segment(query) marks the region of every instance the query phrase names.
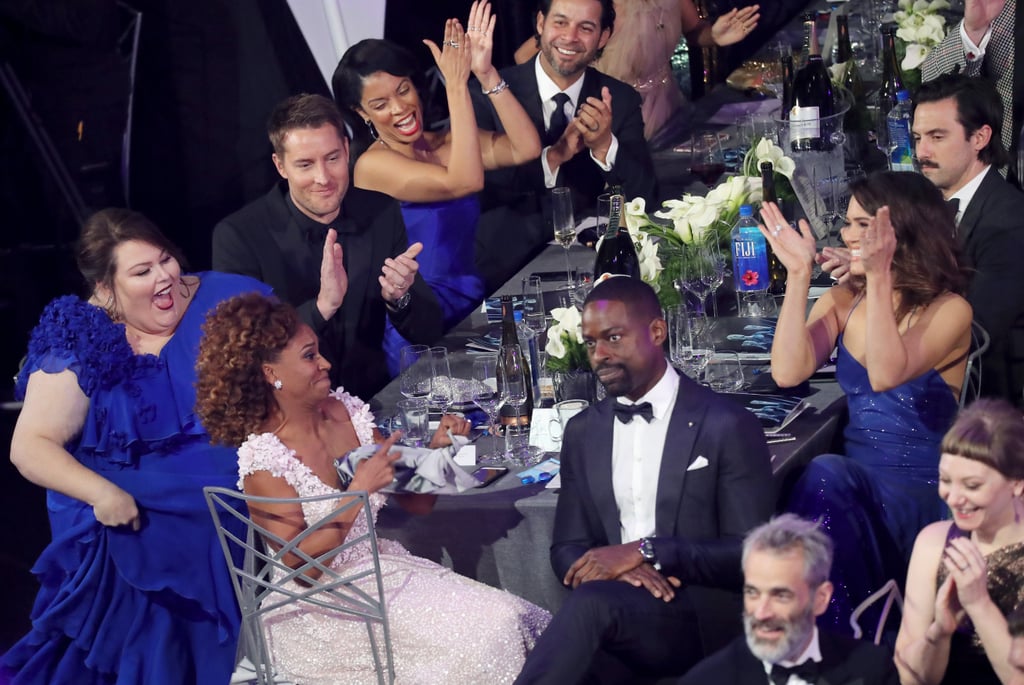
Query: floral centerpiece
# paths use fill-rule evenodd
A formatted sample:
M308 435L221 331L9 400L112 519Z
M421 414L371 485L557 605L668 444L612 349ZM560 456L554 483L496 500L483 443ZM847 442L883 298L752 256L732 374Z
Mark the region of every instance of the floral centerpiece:
M569 372L577 370L590 370L590 365L583 339L581 325L581 313L574 307L560 307L551 309L553 324L547 329L547 341L545 347L547 358L546 365L548 369L554 372Z
M941 12L950 8L950 4L945 0L898 0L898 10L892 15L897 27L897 54L902 57L901 67L904 83L912 92L916 91L921 81L920 66L933 48L943 41L947 33L946 18Z

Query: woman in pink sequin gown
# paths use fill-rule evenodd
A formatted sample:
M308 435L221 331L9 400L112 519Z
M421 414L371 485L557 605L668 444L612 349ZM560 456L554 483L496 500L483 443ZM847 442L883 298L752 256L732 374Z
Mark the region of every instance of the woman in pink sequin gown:
M274 497L295 497L342 492L333 460L358 446L382 441L367 405L339 388L331 393L327 372L330 364L318 354L317 338L288 305L257 295L245 295L222 303L207 321L197 364L197 412L215 442L240 444L238 486L251 494ZM428 560L414 557L397 542L378 540L398 683L511 683L550 616L546 611L508 593L470 580ZM277 673L295 682L324 684L377 682L364 624L323 609L285 607L264 619ZM287 540L333 507L329 500L313 506L282 505L251 507L252 518ZM374 456L360 463L348 488L368 491L374 517L387 500L379 490L392 482L394 458L387 453L395 438L388 438ZM319 538L309 537L301 547L314 556L339 544L351 529L358 533L373 523L355 513ZM344 558L336 557L330 565L350 573L372 563L369 548L357 549ZM469 424L459 417L445 416L431 446L443 445L447 429L465 434ZM412 511L425 511L433 504L433 496L407 495L395 498Z

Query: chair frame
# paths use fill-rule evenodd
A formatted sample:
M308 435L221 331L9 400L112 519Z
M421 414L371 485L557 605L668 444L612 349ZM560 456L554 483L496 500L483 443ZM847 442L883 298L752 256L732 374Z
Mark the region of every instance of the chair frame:
M959 405L961 409L980 395L982 376L982 356L989 349L991 341L988 333L981 324L976 321L972 321L971 328L971 344L967 359L964 378L959 395Z
M260 497L225 488L209 486L203 489L222 549L242 616L242 640L246 654L255 666L256 682L265 685L275 682L273 662L262 620L265 614L286 605L307 604L359 618L365 622L379 683L394 683L395 676L389 620L387 615L377 539L373 526L363 535L348 534L341 544L315 557L311 556L298 547L305 539L336 519L339 515L356 507L361 508L368 521L373 520L367 491L350 491L306 497L282 498ZM304 504L326 500L338 503L332 511L310 525L291 540L285 540L252 520L247 511L249 504ZM355 573L345 574L330 567L330 562L338 555L363 542L369 544L372 551L372 567ZM375 577L374 589L368 592L354 583L369 576ZM224 524L228 522L242 523L245 527L244 539ZM301 563L294 568L283 562L287 555L298 557ZM297 581L304 589L299 591L283 586L288 581ZM235 552L244 552L243 564L238 566ZM319 571L320 577L314 579L305 575L310 571ZM382 639L378 640L375 628L380 628Z
M884 602L878 622L875 628L873 640L874 644L879 645L889 616L893 605L896 604L901 614L903 610L903 598L898 585L895 579L889 579L881 588L873 593L856 607L851 613L849 621L855 639L862 639L863 631L859 624L860 616L877 601L884 598Z

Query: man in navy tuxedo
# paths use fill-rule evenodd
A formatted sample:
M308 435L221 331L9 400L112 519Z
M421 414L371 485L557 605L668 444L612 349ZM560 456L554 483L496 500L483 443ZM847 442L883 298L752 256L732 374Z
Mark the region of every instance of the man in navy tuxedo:
M500 71L503 80L518 99L537 128L544 146L540 158L523 165L487 172L481 200L482 213L477 236L477 268L491 286L499 287L554 236L547 219L550 189L556 186L570 187L577 220L585 218L607 186L620 186L627 199L643 196L649 205L658 199L653 162L644 136L640 95L630 86L588 66L598 56L611 34L615 13L612 0L544 0L535 18L539 53L533 60ZM474 105L479 129L501 131L500 122L486 95L474 89Z
M741 543L746 532L769 518L776 500L768 451L760 424L749 411L676 373L667 363L663 349L668 329L654 290L639 280L616 276L597 285L585 300L581 328L591 365L610 396L570 419L562 440L561 484L550 556L554 572L573 590L526 661L517 683L640 682L644 679L678 675L740 632Z
M791 514L784 514L752 531L743 544L744 600L743 620L745 635L698 664L680 681L678 685L748 685L760 683L779 685L898 685L898 674L888 650L870 643L818 631L815 621L827 608L833 591L829 576L833 555L832 541L816 524Z

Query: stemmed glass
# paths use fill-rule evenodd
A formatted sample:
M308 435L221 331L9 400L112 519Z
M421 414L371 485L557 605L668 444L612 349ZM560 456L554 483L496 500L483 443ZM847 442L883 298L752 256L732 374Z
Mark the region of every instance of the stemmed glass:
M564 249L567 271L567 285L570 291L576 286L572 276L572 268L569 256L570 247L575 240L575 224L573 213L571 190L567 187L557 187L552 189L552 216L555 239Z
M707 132L694 137L690 171L702 181L710 189L725 171L724 156L717 133Z
M708 242L715 238L708 238L707 240L684 248L682 267L678 285L695 296L696 300L695 311L699 314L704 314L704 301L712 291L715 283L718 278L713 252Z
M499 432L497 425L501 400L497 390L497 369L498 359L496 355L484 355L474 359L472 372L473 386L473 393L472 400L479 409L485 412L488 418L488 433L492 436L497 436ZM485 463L484 459L499 460L503 455L496 453L492 455L478 455L478 463Z
M432 372L429 356L429 346L417 344L404 346L400 351L400 393L407 398L424 397L429 394L431 384Z
M710 289L710 298L713 317L717 318L718 314L717 299L716 294L718 289L723 285L728 265L728 261L725 254L719 246L715 243L708 243L708 253L711 266L711 270L708 276L707 284Z
M527 327L539 336L546 330L546 314L541 276L531 275L523 278L523 318Z
M447 414L453 401L454 384L451 374L447 347L430 347L429 356L431 368L431 376L429 398L431 407L439 408L442 414Z

